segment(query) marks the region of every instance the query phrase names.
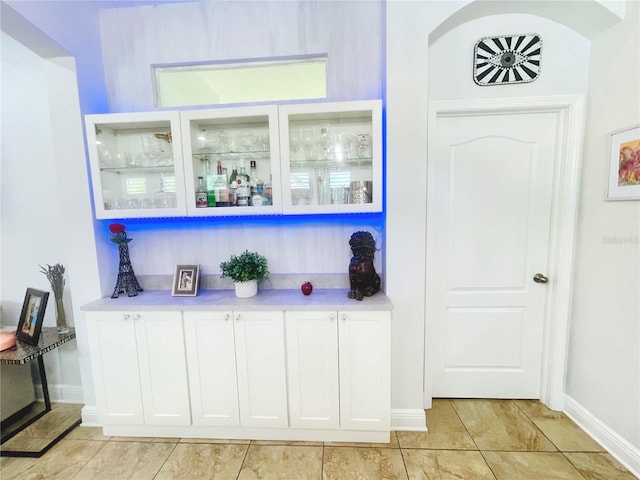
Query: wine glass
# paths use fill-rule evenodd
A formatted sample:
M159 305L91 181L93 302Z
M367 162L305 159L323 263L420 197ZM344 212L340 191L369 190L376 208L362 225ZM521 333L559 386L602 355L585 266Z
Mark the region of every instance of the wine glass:
M302 138L303 146L305 154L305 160L311 160L315 158L316 154L316 146L317 148L315 130L312 128L304 128L302 134Z
M297 156L297 153L300 149L302 145L302 135L301 130L296 128L290 130L289 142L291 154L291 160L295 160Z

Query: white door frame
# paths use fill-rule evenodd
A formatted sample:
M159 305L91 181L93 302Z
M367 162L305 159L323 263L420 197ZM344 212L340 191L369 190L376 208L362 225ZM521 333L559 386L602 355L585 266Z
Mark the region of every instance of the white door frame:
M434 253L429 252L436 233L430 228L429 222L436 210L434 178L428 174L435 161L436 120L440 117L448 117L508 113L556 113L558 121L557 163L554 168L549 254L547 293L544 324L540 400L553 410L561 410L564 405L564 388L568 335L571 310L573 265L580 182L582 138L584 125L584 95L562 95L535 97L445 101L429 101L428 126L426 258L426 296L424 388L425 408L430 408L433 390L431 365L433 365L430 345L435 339L430 336L433 326L431 319L435 316L432 283L439 281L430 270L429 260Z

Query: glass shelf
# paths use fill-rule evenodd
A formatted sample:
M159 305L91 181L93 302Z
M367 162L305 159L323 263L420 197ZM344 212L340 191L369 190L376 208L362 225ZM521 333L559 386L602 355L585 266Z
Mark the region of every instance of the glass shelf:
M100 167L100 171L105 172L110 172L119 174L140 173L172 173L176 167L173 163L169 165L157 166L137 166L115 167Z

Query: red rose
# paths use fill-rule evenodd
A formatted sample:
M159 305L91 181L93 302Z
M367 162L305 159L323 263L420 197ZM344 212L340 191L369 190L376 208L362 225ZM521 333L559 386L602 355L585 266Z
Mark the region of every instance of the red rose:
M109 229L112 233L116 234L119 234L125 231L125 226L121 224L111 224L109 225Z

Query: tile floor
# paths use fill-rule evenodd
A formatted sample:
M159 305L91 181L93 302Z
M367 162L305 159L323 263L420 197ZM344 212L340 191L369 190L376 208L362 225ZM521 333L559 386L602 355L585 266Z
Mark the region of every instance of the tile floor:
M430 432L392 432L390 444L359 444L316 442L222 441L218 440L103 437L100 428L77 427L40 459L4 457L0 459L0 479L5 480L53 479L70 480L147 480L210 479L229 480L321 480L455 480L631 480L636 479L562 413L551 411L537 401L485 400L435 400L433 409L426 411ZM40 443L72 418L70 405L57 405L51 413L59 416L61 426L54 425L55 416L31 432L23 432L3 445L3 449L22 447Z

